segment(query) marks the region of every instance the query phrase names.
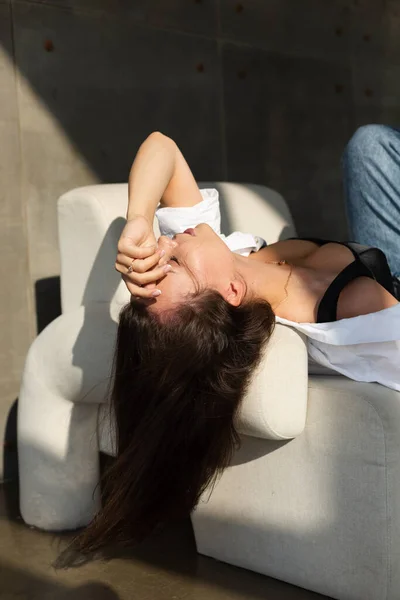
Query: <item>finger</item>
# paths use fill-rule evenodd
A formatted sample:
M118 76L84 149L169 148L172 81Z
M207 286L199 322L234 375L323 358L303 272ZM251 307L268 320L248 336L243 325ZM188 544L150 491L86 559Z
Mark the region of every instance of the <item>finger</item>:
M172 255L173 255L178 244L173 240L169 238L163 238L163 247L165 250L165 255L161 258L160 259L160 263L159 261L160 266L166 264L170 259Z
M134 271L141 273L144 273L152 269L158 265L159 266L160 259L164 257L166 253L165 250L159 250L148 258L136 260L133 267Z
M132 245L128 238L121 237L119 241L117 246L118 252L127 256L131 258L131 259L136 258L143 259L148 257L154 254L157 249L157 244L152 245L148 246L142 246Z
M125 272L132 266L132 270L139 273L143 273L151 269L159 264L160 258L165 255L165 250L159 250L149 257L144 259L133 259L123 254L118 253L116 261L116 266L117 264L121 267L116 269Z
M171 265L165 265L165 266L157 268L152 269L143 273L139 273L135 271L126 274L126 277L133 283L137 285L144 286L150 283L154 283L164 278L168 272L172 269Z
M161 294L161 292L155 288L141 287L131 282L128 278L123 275L122 277L131 295L141 298L145 298L152 299Z
M173 257L174 253L174 249L167 248L165 254L161 257L160 258L159 262L159 266L165 266L170 260L172 255Z

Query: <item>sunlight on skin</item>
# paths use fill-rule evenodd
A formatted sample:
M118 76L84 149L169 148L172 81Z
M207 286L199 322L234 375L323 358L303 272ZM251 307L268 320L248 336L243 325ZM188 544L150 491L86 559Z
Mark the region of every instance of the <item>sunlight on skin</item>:
M182 302L186 295L196 291L196 283L202 288L212 288L217 290L226 297L230 290L230 281L235 278L235 257L227 246L208 224L199 224L194 230L194 235L187 233L176 234L173 239L177 244L173 250L171 258L168 262L172 269L163 279L157 282L157 288L163 293L149 304L155 310L170 308L175 304ZM170 240L165 236L161 236L158 241L158 247L171 253Z
M233 306L239 306L245 299L254 298L268 299L272 307L280 302L286 293L284 289L288 277L287 270L275 264L252 260L233 252L208 224L201 223L194 228L194 235L187 233L179 233L174 236L175 247L171 248L171 239L162 235L158 241L158 247L165 250L171 258L168 262L172 268L157 284L157 289L161 290L161 295L145 300L147 306L156 311L169 309L184 301L187 295L201 289L215 289Z

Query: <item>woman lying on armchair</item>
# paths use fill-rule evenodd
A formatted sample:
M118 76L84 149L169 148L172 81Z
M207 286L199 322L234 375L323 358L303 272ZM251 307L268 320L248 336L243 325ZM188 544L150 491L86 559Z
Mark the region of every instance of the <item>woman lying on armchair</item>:
M174 141L159 133L152 133L141 146L130 171L127 222L120 238L115 266L121 274L131 294L131 301L121 310L113 370L112 408L115 416L117 439L117 457L105 478L105 501L102 510L75 542L75 548L87 553L113 541L140 541L165 522L191 513L203 492L229 464L240 439L234 425L238 407L277 320L306 333L312 360L354 379L379 382L400 391L400 319L399 298L400 253L396 251L400 238L400 176L398 172L400 133L390 128L372 126L360 129L348 145L344 159L348 214L355 241L346 243L312 238L283 240L269 245L258 236L237 232L226 237L219 231L220 217L217 190L200 190L185 160ZM157 243L153 231L153 220L156 213L162 234ZM398 183L388 177L391 164ZM374 164L379 159L385 164L384 171ZM374 350L381 359L373 363Z

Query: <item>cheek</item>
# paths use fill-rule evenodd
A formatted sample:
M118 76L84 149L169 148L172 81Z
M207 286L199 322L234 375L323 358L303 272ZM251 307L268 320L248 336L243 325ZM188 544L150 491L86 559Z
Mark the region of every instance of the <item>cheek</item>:
M233 264L231 252L227 247L222 247L218 244L211 246L204 252L201 255L198 262L198 269L202 284L210 286L211 287L218 288L218 286L226 276L229 277Z

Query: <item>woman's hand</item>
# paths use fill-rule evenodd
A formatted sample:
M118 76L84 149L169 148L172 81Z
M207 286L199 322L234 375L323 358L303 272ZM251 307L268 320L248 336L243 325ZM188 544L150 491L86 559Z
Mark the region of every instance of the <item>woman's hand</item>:
M171 268L168 264L161 265L160 260L165 254L165 250L159 250L157 244L154 234L152 225L147 218L141 215L137 215L127 221L123 230L118 243L118 252L115 264L115 269L120 272L122 277L125 282L128 289L132 295L142 298L151 298L158 295L162 292L155 289L155 282L162 279ZM132 267L131 271L127 272L130 267Z

